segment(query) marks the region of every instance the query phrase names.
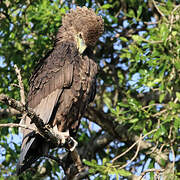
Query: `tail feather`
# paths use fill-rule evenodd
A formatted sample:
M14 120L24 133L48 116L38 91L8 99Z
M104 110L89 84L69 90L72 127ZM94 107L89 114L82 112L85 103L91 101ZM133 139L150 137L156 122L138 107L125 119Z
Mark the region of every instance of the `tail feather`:
M45 154L48 154L49 148L49 144L39 135L34 136L36 137L29 137L28 142L27 140L23 147L21 151L19 160L16 167L16 174L18 175L20 174L27 169L30 168L31 165L36 162L37 158L38 159Z
M31 157L26 163L22 164L21 165L20 160L18 163L16 167L16 174L19 175L29 168L30 168L32 164L36 162L36 160L40 158L40 156L36 156L38 157Z
M19 160L16 167L16 174L18 175L20 174L31 166L31 164L32 164L40 157L39 155L34 153L30 153L31 149L32 146L35 141L35 138L32 138L31 140L26 143L21 151Z

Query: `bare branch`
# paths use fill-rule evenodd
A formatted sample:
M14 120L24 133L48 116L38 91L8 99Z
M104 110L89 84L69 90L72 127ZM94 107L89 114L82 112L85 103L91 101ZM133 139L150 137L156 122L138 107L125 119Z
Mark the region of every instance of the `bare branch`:
M59 136L61 135L56 134L53 129L44 124L43 120L38 116L35 113L32 109L24 106L21 102L17 101L16 100L9 97L4 94L0 94L0 102L1 102L17 110L22 113L27 113L27 115L36 126L37 127L40 134L42 136L46 139L51 141L51 142L57 146L59 146L61 143L61 141L59 140L63 139Z
M174 150L172 145L171 144L171 148L173 160L172 167L173 165L172 170L173 175L174 175L175 167L175 160L176 158Z
M19 69L18 68L16 64L14 65L16 74L18 79L20 91L21 103L24 104L25 104L25 99L24 86L22 80L21 74Z
M17 77L18 78L18 82L20 90L21 103L24 105L25 105L25 95L24 86L22 81L22 77L20 72L20 68L19 70L16 64L14 66ZM20 123L20 124L24 124L24 121L27 115L26 113L23 113ZM21 133L21 128L19 130Z
M167 23L168 21L165 17L165 15L161 12L156 3L154 0L152 0L152 1L154 5L154 6L160 15L164 18Z
M12 108L8 108L6 109L0 109L0 119L5 118L7 118L11 116L18 115L20 114L19 111L16 110Z
M131 163L132 163L132 161L136 158L138 154L140 149L140 145L142 140L142 135L141 135L138 141L138 146L136 152L133 157L134 158L130 158L132 159L125 164L119 167L119 165L114 165L113 167L121 169L125 168L127 166Z
M8 123L6 124L0 124L0 127L20 127L26 129L28 129L34 131L38 133L37 129L35 129L26 125L24 125L13 123Z
M159 129L155 129L147 133L142 137L141 137L131 146L124 152L117 156L113 159L112 158L112 163L113 163L118 159L124 155L132 149L135 145L139 143L139 140L140 142L142 138L143 139L147 136L157 131Z
M164 169L149 169L141 173L140 178L139 180L142 180L146 173L150 172L154 172L159 173L164 171Z

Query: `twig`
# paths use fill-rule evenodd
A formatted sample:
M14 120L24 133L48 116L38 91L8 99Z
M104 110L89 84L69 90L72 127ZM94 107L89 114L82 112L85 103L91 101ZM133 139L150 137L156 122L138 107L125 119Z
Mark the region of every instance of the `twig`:
M22 77L20 72L20 68L19 70L16 64L14 66L15 70L18 80L18 82L20 90L21 103L24 105L25 105L25 96L24 85L22 81ZM27 115L27 113L23 113L21 119L21 120L19 124L22 124L23 126L25 118ZM21 128L19 128L20 133L21 132Z
M121 11L121 7L117 13L116 13L115 17L117 18L119 15Z
M22 80L21 74L19 69L18 68L16 64L14 66L16 74L18 79L20 91L21 103L24 104L25 104L25 99L24 86Z
M165 109L155 114L151 115L152 117L156 117L161 115L167 111L167 109Z
M112 159L112 163L113 163L118 159L124 155L128 152L138 143L139 143L139 139L140 140L139 138L137 141L124 152ZM142 138L143 139L147 136L157 131L159 129L155 129L145 134Z
M5 118L16 115L19 115L20 114L19 111L16 110L12 108L9 108L5 109L0 109L0 119Z
M173 174L174 176L175 164L175 153L172 145L171 144L171 148L173 160Z
M20 88L19 85L18 85L14 83L10 84L10 86L18 88Z
M15 123L7 123L5 124L0 124L0 127L20 127L26 129L28 129L34 131L38 133L38 130L29 126L25 125L23 125Z
M22 80L22 77L20 71L17 66L16 63L14 66L15 70L18 80L18 85L13 83L10 85L13 86L20 88L20 92L21 102L24 106L25 102L25 98L24 87ZM14 115L19 114L17 113L19 112L14 109L8 108L10 109L4 109L2 110L1 108L0 113L0 117L5 116L3 115L8 116L9 112L10 113ZM24 118L24 115L23 116Z
M175 7L171 13L169 20L170 20L170 25L169 30L171 33L173 25L174 21L174 13L180 6L180 5L179 5ZM170 35L170 39L172 36L173 35Z
M9 97L4 94L0 94L0 102L1 102L17 110L22 113L27 113L27 116L30 117L31 121L35 124L39 131L40 135L44 137L46 139L51 141L55 146L59 146L61 143L61 139L62 139L59 135L55 133L53 129L45 125L42 119L38 116L36 114L31 108L26 108L21 102L17 101L16 100Z
M153 22L144 22L144 24L149 25L154 25L160 23L157 21Z
M164 171L164 169L147 169L149 170L145 170L145 171L141 173L140 178L139 180L143 180L142 179L145 175L146 173L150 172L154 172L159 173Z
M150 154L154 153L158 146L159 142L157 141L155 146L153 147L151 151L146 153L146 154Z
M165 16L160 10L154 0L152 0L152 1L154 5L154 6L160 15L164 18L166 22L168 22L166 18L165 17Z
M163 149L166 145L167 144L162 144L160 148L159 149L159 153L161 153Z
M146 106L142 107L142 110L146 109L152 106L159 106L157 105L165 106L167 104L154 103L155 104L150 104Z
M129 165L137 156L139 152L141 141L142 143L142 135L140 135L140 137L138 141L138 146L136 152L133 157L132 157L130 161L129 161L125 164L119 167L119 165L115 166L112 167L115 167L119 169L122 169Z
M148 40L143 38L142 41L145 42L152 44L157 44L165 42L162 40L154 41ZM170 36L169 38L168 36L167 41L170 40Z

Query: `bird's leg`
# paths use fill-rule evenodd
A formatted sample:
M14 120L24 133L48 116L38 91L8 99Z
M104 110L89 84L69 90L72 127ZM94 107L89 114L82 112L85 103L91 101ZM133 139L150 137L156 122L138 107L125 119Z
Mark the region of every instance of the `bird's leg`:
M71 152L75 150L75 149L78 144L78 143L74 138L70 137L68 140L68 148Z
M76 147L78 143L77 142L74 138L70 137L69 130L68 130L64 132L60 132L57 127L57 126L56 124L53 128L53 129L55 132L56 133L60 136L61 140L61 143L64 144L67 142L68 150L73 151L74 151L74 150Z
M60 132L57 127L57 126L56 124L53 128L53 129L55 132L56 133L60 136L61 142L63 144L65 144L66 140L69 136L69 131L64 132Z

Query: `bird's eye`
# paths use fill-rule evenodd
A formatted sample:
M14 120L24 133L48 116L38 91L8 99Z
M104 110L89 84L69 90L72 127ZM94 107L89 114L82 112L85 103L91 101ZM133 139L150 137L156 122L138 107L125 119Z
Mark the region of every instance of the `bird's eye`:
M82 35L83 34L79 33L79 36L82 40Z

